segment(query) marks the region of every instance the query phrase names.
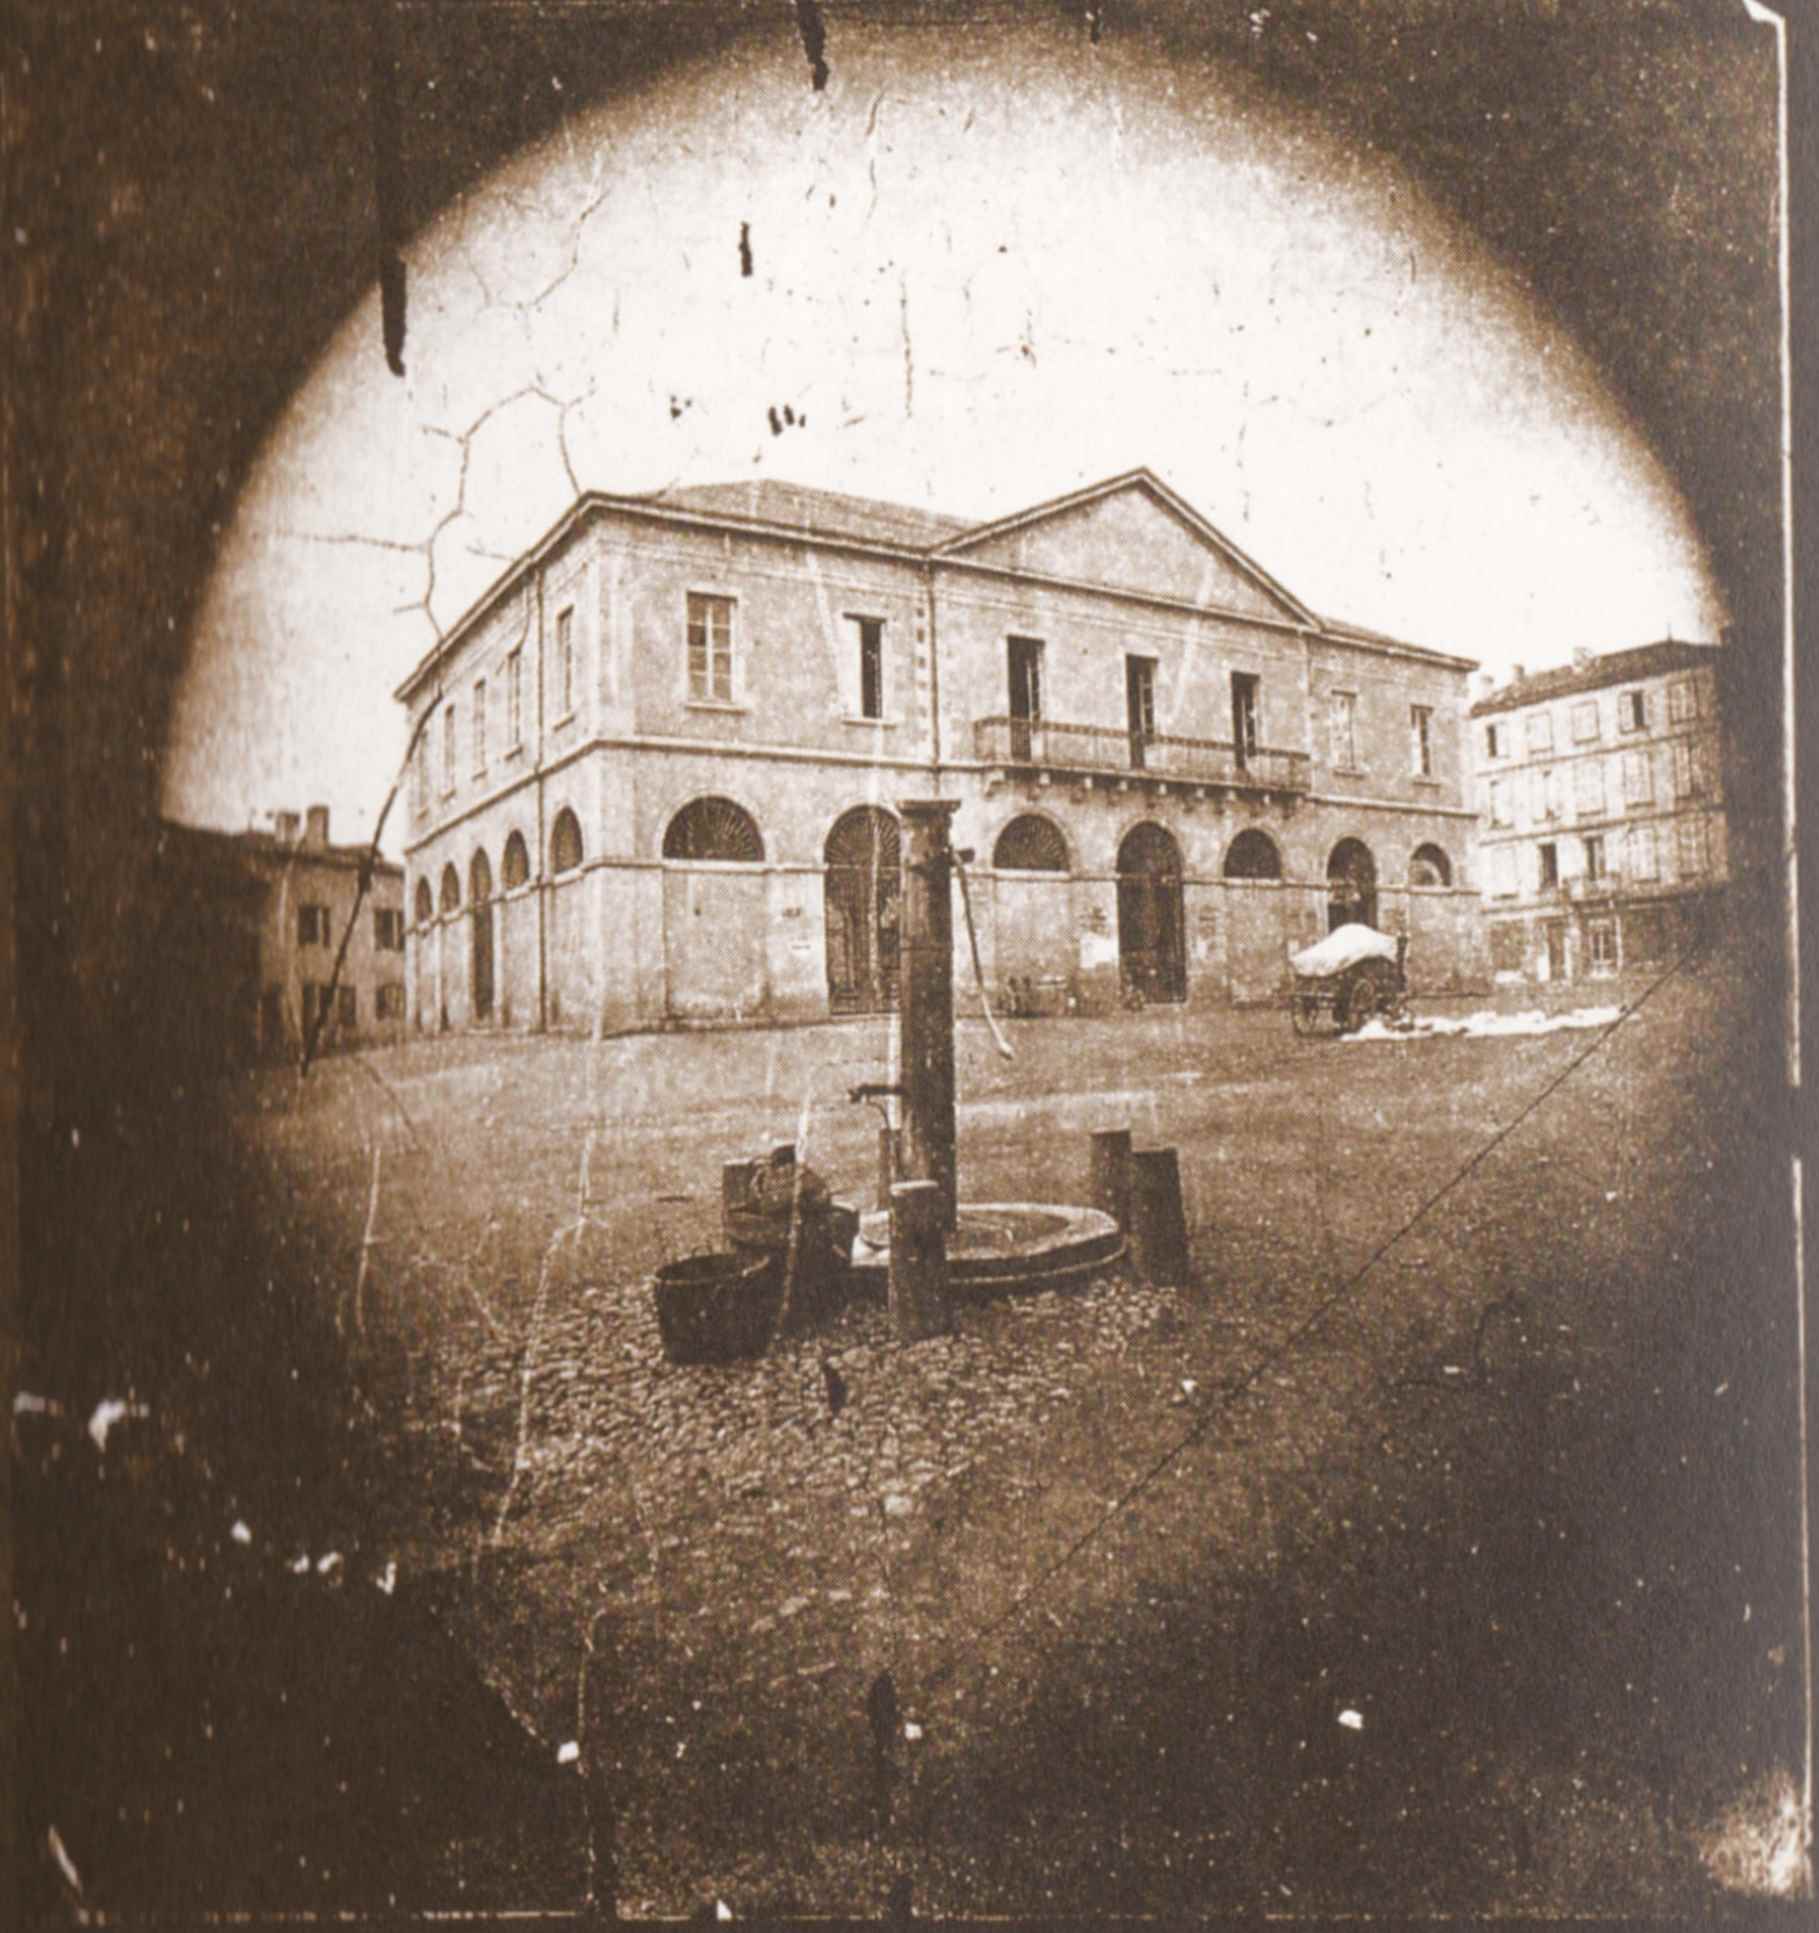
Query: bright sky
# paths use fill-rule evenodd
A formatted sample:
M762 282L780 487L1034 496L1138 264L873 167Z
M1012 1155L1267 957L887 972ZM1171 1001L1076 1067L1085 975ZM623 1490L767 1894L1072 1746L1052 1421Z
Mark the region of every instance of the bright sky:
M1380 157L1342 149L1311 114L1263 98L1243 72L1047 25L940 35L843 19L828 90L812 92L799 40L779 33L575 119L448 211L411 249L405 380L385 370L375 292L355 311L277 424L222 541L174 718L164 808L181 819L243 827L255 812L328 800L337 838L367 837L404 746L405 720L390 691L429 646L585 487L621 491L767 475L978 516L993 516L1146 463L1311 607L1507 668L1673 636L1715 639L1722 611L1680 494L1580 354L1517 283Z

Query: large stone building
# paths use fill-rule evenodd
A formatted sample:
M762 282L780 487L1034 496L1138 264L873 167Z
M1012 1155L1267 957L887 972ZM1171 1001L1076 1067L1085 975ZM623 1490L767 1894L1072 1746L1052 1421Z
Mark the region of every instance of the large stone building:
M1465 730L1471 662L1315 616L1149 472L1138 471L988 524L771 482L680 488L647 498L584 495L398 687L414 731L408 829L411 1007L416 1026L627 1027L874 1011L895 998L900 798L953 797L988 984L1013 1011L1093 1010L1135 1001L1262 1001L1284 985L1286 949L1349 917L1409 930L1418 985L1453 986L1482 975Z
M1729 878L1720 709L1722 649L1706 645L1667 641L1599 656L1584 654L1571 666L1513 679L1473 705L1473 733L1481 813L1479 838L1492 968L1540 980L1576 979L1668 959L1709 928L1712 906Z
M403 869L394 862L376 861L355 919L361 872L369 860L366 847L331 844L328 807L317 805L302 816L285 810L274 815L274 829L231 833L160 821L154 858L161 928L155 956L161 963L199 1062L216 1064L294 1056L314 1020L319 1052L400 1037L405 1025ZM333 971L345 931L348 944L338 977Z

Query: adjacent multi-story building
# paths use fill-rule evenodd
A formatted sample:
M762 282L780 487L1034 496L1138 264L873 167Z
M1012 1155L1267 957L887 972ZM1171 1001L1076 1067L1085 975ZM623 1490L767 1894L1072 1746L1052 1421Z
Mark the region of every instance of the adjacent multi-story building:
M166 968L181 960L185 999L209 1044L203 1059L230 1063L295 1053L313 1022L319 1051L399 1037L405 1024L403 869L393 861L374 861L363 899L358 884L370 860L366 847L331 844L328 807L317 804L302 815L284 810L273 815L273 829L232 833L161 822L156 855L164 911L159 956ZM348 943L336 975L344 932Z
M1286 950L1351 917L1409 931L1417 985L1453 986L1482 975L1466 731L1471 661L1319 617L1146 470L986 523L772 482L673 489L647 498L586 494L478 602L397 688L412 722L407 846L410 998L416 1026L640 1026L878 1011L896 997L900 799L952 797L985 974L996 999L1018 1012L1271 999L1284 985ZM960 987L971 980L959 918Z
M1720 711L1722 648L1671 640L1598 656L1582 653L1571 666L1514 678L1476 701L1471 714L1480 812L1479 843L1492 970L1542 980L1578 979L1673 957L1702 932L1729 875Z

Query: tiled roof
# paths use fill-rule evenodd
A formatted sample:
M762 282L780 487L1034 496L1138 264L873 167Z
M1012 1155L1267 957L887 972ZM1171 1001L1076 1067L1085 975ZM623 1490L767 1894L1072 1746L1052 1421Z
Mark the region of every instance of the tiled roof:
M1597 656L1589 663L1539 672L1504 685L1477 701L1472 708L1473 717L1517 709L1527 704L1600 689L1654 675L1716 663L1722 647L1674 640L1666 640Z
M917 550L931 548L972 527L976 520L769 479L742 482L683 486L664 491L648 499L654 506L702 511L829 537L841 537Z

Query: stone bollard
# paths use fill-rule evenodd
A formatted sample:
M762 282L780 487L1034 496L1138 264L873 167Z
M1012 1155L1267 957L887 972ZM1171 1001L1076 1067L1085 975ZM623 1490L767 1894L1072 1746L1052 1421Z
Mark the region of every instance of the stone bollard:
M1128 1233L1131 1226L1131 1181L1132 1135L1128 1128L1094 1132L1091 1136L1091 1204L1114 1218L1120 1229Z
M889 1303L897 1335L900 1341L916 1341L949 1333L951 1326L946 1294L945 1190L933 1179L894 1183L891 1192L891 1225L889 1277Z
M1190 1265L1177 1150L1171 1149L1136 1152L1131 1158L1131 1229L1134 1258L1139 1272L1152 1284L1181 1285L1189 1279Z

